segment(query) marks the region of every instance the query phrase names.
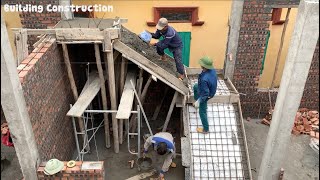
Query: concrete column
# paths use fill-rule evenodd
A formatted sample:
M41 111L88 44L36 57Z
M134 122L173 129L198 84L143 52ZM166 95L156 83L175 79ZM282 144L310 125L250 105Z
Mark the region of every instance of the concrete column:
M233 80L234 69L235 65L237 50L238 46L239 34L241 23L243 10L244 0L233 0L232 5L231 14L230 12L229 31L228 40L226 54L224 73L224 77L225 79L230 78L228 79Z
M280 170L286 157L286 150L290 138L295 116L300 104L304 89L305 84L314 52L319 36L319 0L302 0L300 3L296 20L295 28L291 40L283 73L272 119L272 122L269 131L260 167L258 179L261 180L274 180L279 178Z
M36 168L40 161L37 146L35 140L26 105L21 84L20 83L17 71L15 64L15 60L10 44L6 27L2 13L1 15L1 105L3 109L12 137L17 156L21 167L22 173L25 179L37 179Z
M69 20L74 18L73 12L69 11L62 11L61 14L61 18L64 20ZM71 1L72 0L59 0L59 5L66 6L70 6L72 4Z

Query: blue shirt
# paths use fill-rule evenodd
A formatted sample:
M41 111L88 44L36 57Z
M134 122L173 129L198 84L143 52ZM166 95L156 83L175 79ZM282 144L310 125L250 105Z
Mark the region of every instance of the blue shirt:
M199 75L198 80L198 91L199 99L201 103L204 102L210 98L211 98L216 94L217 84L217 78L216 71L213 69L207 69L209 70L204 71Z
M159 39L162 35L164 39L160 41L155 44L156 46L163 50L167 48L169 48L170 51L172 51L177 48L182 48L183 46L183 44L181 38L177 32L173 27L169 26L168 25L168 29L163 33L159 30L158 29L155 33L151 33L153 39Z

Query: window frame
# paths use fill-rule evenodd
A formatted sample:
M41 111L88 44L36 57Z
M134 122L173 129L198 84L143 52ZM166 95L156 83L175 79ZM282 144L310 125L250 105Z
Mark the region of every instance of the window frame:
M272 25L281 25L285 23L285 20L281 20L282 8L273 8L272 13Z
M204 21L199 21L198 14L198 7L190 6L188 7L153 7L153 14L154 18L153 21L148 21L147 24L149 26L156 26L156 25L158 21L161 17L160 16L161 12L165 12L163 11L170 12L175 12L173 13L182 12L191 12L191 20L187 21L188 20L172 20L168 22L171 23L191 23L193 27L194 26L202 26L204 23Z

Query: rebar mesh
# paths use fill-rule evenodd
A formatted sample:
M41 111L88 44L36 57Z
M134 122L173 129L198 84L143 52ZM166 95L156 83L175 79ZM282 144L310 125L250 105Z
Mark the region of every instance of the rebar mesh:
M208 104L207 113L210 133L206 134L197 133L196 128L198 127L202 127L202 125L198 111L193 106L189 105L187 106L191 143L192 167L191 169L192 179L196 180L201 179L201 180L206 179L210 180L213 179L250 179L246 155L243 133L237 105L227 103L216 103ZM219 80L218 84L217 93L219 95L230 95L228 88L223 80ZM191 77L191 84L197 83L197 79Z

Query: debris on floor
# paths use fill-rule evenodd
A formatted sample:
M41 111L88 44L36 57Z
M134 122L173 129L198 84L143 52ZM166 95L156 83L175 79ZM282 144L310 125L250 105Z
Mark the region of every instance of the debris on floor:
M301 108L296 114L293 130L292 128L292 134L298 135L301 134L307 134L318 139L319 139L319 112L306 109L307 108Z
M262 119L261 123L269 126L271 123L272 117L273 109L270 109L268 113L265 117L265 118Z
M319 139L319 112L314 110L310 110L306 108L300 108L296 114L294 122L294 126L292 129L292 134L297 135L302 134L306 134L311 136L311 137ZM262 119L261 123L266 125L270 125L271 124L272 114L273 110L270 110L268 114Z

